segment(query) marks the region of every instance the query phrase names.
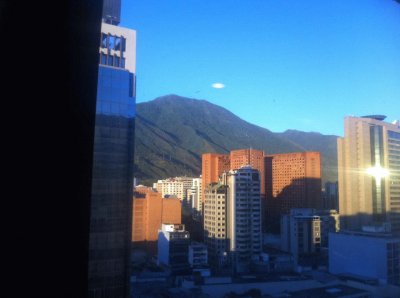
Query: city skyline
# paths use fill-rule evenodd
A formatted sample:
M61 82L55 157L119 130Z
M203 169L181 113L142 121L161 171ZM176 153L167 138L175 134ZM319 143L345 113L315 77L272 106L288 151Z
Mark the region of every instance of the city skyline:
M370 1L325 2L313 1L302 3L295 1L276 2L262 1L236 1L234 5L228 1L192 1L188 3L177 1L158 2L148 1L122 2L123 26L134 28L138 31L138 60L137 71L140 75L138 80L137 103L144 102L168 94L177 94L182 96L206 100L226 108L247 121L276 132L293 129L343 136L342 119L348 115L360 116L378 113L388 115L387 121L391 122L399 118L397 104L400 97L400 59L397 54L400 48L400 6L394 1Z

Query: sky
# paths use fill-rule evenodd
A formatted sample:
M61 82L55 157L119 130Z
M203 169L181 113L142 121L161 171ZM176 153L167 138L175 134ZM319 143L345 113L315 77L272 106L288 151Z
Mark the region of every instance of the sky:
M310 0L239 0L122 0L121 26L137 30L137 103L149 101L161 96L171 94L205 100L223 107L245 120L275 132L280 132L291 129L343 136L344 117L349 115L358 116L377 114L386 114L388 123L400 118L400 4L392 0L342 0L332 1Z

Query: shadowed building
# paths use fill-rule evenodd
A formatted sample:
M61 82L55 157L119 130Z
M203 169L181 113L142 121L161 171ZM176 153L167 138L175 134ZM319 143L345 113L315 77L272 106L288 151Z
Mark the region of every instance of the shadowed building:
M290 213L290 209L295 208L313 208L317 209L321 208L321 157L319 152L300 152L296 153L290 153L269 155L265 157L266 180L266 224L268 232L279 233L279 225L281 216Z
M351 230L359 230L365 225L382 225L396 233L400 233L400 131L399 122L389 123L382 121L387 117L378 115L371 115L363 117L345 117L344 124L345 132L343 138L338 138L338 163L339 185L339 208L342 220L342 227Z
M158 238L158 231L163 223L181 224L181 201L177 198L162 198L162 194L148 187L140 186L135 188L133 203L132 243L139 245L145 245L151 252L155 253L156 244L155 244Z
M321 221L320 216L318 216L312 208L298 208L290 210L290 214L283 215L281 219L281 232L282 250L292 253L294 257L296 265L303 260L301 258L307 258L308 256L317 254L320 252L321 242Z
M338 193L338 182L332 183L334 182L326 182L325 184L325 188L323 193L323 197L322 208L325 209L330 209L339 210Z
M358 232L342 231L341 233L329 233L329 271L333 274L353 274L368 278L373 278L378 279L380 283L386 284L387 283L396 285L400 285L400 237L394 237L390 234L371 232Z
M120 1L104 1L103 21L101 25L101 34L99 51L100 61L98 76L94 145L91 204L90 209L90 228L88 273L89 297L130 297L130 278L131 218L133 187L133 171L135 104L136 32L130 29L114 26L119 23L120 13Z
M166 266L170 269L173 274L180 275L184 275L190 273L189 255L190 235L188 231L185 231L185 226L180 224L162 224L159 230L158 235L158 255L157 264L160 265Z
M310 208L295 208L290 210L290 213L282 216L281 221L281 246L282 250L292 253L294 257L296 264L307 265L316 265L325 262L326 253L321 249L322 247L327 248L329 244L329 233L335 233L339 231L339 214L334 210L317 210Z
M215 268L219 268L223 266L227 263L227 255L229 243L227 236L227 186L220 183L214 183L208 185L205 190L204 198L205 198L203 214L204 222L204 241L208 248L209 258L210 265L211 265Z

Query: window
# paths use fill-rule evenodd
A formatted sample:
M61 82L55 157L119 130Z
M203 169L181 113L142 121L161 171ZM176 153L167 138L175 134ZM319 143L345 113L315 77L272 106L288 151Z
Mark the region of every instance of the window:
M115 45L115 37L110 35L109 38L108 48L109 50L113 50Z
M100 59L101 63L101 64L106 65L107 65L107 55L103 53L101 53L101 61Z
M126 39L122 37L121 40L121 52L125 52L126 48Z
M114 49L118 51L122 50L121 49L121 37L115 37L115 47Z
M107 48L107 34L103 33L101 35L101 47L103 48Z

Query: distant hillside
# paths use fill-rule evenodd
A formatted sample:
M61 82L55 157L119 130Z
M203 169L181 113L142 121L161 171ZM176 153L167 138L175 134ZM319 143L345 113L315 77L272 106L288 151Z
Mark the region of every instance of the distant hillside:
M191 99L174 95L162 96L150 102L137 104L135 151L135 176L139 178L142 183L150 185L155 180L178 175L197 176L201 173L201 154L208 152L226 153L233 149L250 148L263 150L267 153L283 153L309 150L320 151L323 159L323 181L337 181L336 136L328 136L317 133L310 133L292 130L288 130L283 133L274 133L264 128L248 123L227 110L204 100Z

